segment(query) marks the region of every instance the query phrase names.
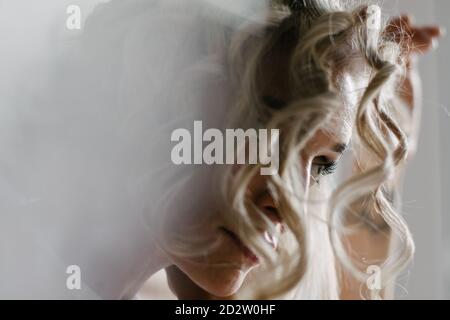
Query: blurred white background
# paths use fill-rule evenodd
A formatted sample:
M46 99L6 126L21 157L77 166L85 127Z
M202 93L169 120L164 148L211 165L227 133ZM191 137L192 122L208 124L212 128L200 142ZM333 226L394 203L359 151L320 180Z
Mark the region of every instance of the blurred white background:
M423 106L421 130L417 155L409 165L406 178L403 197L404 203L404 212L413 234L416 245L416 255L410 273L401 278L401 282L406 288L399 288L397 292L399 298L412 299L450 299L450 171L448 165L450 161L450 87L450 66L448 60L450 56L450 45L447 36L439 42L438 50L429 54L421 60L420 67L423 85ZM439 24L448 30L450 26L449 16L450 12L450 1L442 0L425 1L421 0L398 0L396 1L385 1L383 5L390 13L411 13L417 24Z

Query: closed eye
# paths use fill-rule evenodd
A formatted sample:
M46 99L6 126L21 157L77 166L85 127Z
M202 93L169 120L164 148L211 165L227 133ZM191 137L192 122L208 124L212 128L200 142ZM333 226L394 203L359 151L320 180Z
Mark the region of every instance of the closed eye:
M278 110L279 110L286 106L287 103L285 101L269 95L264 95L262 98L262 102L267 106L273 109Z
M313 172L311 172L313 176L324 176L329 175L335 173L336 170L339 162L331 160L324 156L320 156L315 159L312 164L313 166L311 170Z

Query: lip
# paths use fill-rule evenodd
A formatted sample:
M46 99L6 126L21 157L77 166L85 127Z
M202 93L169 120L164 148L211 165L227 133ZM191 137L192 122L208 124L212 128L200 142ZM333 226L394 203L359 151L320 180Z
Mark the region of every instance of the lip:
M259 259L248 247L244 245L240 239L238 238L236 234L229 230L223 227L218 228L226 235L233 240L243 253L246 259L250 261L255 265L259 263Z

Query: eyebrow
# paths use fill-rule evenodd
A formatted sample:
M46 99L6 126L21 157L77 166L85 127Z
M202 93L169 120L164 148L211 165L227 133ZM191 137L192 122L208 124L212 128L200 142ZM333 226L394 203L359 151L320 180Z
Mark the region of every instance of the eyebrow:
M341 154L346 150L348 149L348 144L344 143L339 143L337 144L331 149L337 153L341 153Z

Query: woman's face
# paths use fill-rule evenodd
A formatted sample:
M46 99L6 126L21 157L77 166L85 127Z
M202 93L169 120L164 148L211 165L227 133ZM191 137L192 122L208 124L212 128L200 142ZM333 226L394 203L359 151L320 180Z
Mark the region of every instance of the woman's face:
M367 82L362 75L360 64L359 69L349 68L340 71L334 78L337 87L341 93L342 103L331 119L318 130L306 145L299 156L306 193L310 188L314 188L320 177L332 173L341 159L342 154L350 143L356 109L360 96ZM251 270L258 267L259 261L255 254L242 244L238 237L230 230L221 227L215 230L215 237L220 238L220 245L204 256L192 258L185 258L173 257L174 264L192 280L196 286L215 296L224 297L234 294L241 286L244 280ZM288 78L288 57L274 57L274 63L265 65L262 77L264 80L261 98L268 104L278 108L290 101L292 92ZM279 217L276 206L267 189L264 176L256 176L249 186L248 193L254 202L276 224L277 228L283 229L283 222ZM261 237L276 249L277 240L272 237L266 232L261 232ZM172 273L168 272L169 282L177 281L170 278Z

